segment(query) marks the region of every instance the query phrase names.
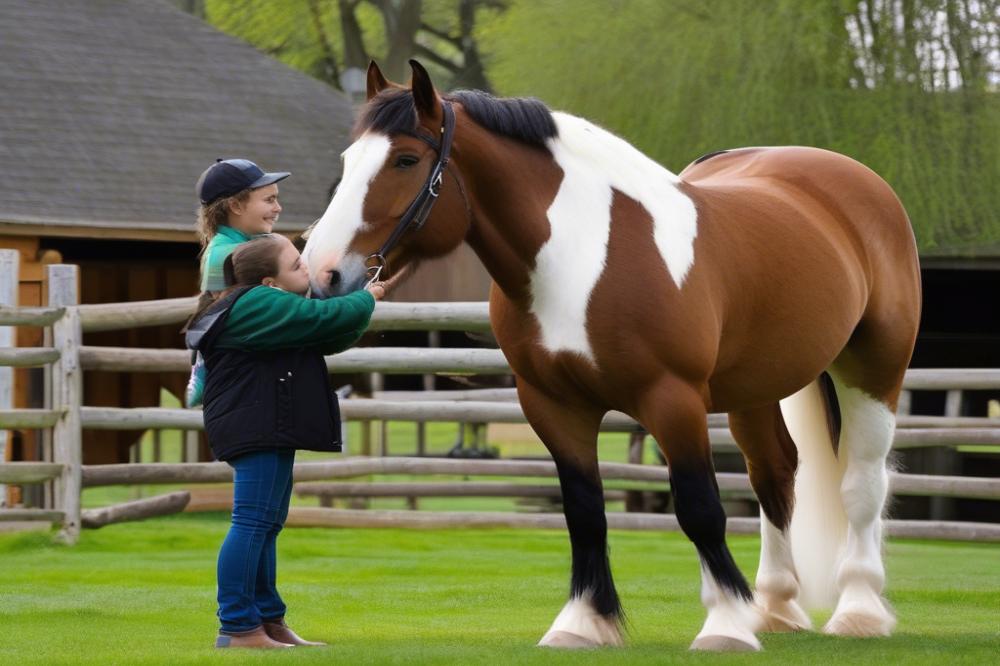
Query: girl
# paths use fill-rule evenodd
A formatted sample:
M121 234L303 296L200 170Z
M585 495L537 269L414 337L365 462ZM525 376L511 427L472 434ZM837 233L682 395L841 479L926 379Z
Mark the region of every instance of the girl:
M196 185L197 194L201 203L198 214L197 231L202 245L201 262L201 306L211 301L225 286L222 267L224 261L237 246L254 236L271 232L282 210L277 183L289 176L289 172L266 173L251 161L244 159L219 159L201 174ZM185 403L190 409L202 403L205 378L204 363L199 354L195 359L185 394Z
M214 455L234 467L234 500L231 526L220 551L217 570L220 630L215 647L277 648L298 645L323 645L301 639L283 622L286 608L276 589L276 538L287 516L295 450L339 451L341 446L339 410L323 356L350 348L366 329L377 299L385 295L381 282L339 298L312 300L304 298L309 286L307 270L292 243L281 235L264 235L239 245L224 262L225 282L231 286L193 318L186 335L187 345L203 354L208 371L204 396L204 424Z

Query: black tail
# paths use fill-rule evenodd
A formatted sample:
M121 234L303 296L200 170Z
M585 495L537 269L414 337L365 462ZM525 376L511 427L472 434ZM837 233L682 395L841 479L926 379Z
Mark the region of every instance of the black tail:
M834 383L831 376L827 372L823 372L820 376L818 381L826 406L826 410L827 422L835 455L839 455L839 442L842 425L842 418Z

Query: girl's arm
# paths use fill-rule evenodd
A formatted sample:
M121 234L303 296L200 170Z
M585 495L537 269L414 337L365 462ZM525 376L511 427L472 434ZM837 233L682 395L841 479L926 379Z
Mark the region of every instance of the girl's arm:
M344 296L321 300L307 299L299 295L260 285L251 290L234 303L216 346L257 351L309 346L319 347L323 353L334 353L350 347L365 332L375 305L375 299L368 291L360 290Z

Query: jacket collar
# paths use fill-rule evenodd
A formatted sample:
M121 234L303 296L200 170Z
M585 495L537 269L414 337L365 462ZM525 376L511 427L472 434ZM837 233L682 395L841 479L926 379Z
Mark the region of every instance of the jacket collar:
M217 234L225 237L230 240L240 243L249 241L252 237L235 228L225 225L220 225L217 230Z

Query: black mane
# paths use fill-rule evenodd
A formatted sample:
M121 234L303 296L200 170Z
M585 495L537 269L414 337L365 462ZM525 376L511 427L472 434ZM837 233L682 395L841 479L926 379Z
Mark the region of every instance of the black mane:
M459 103L474 121L491 132L544 148L547 139L557 136L558 132L550 111L540 100L533 98L498 98L485 92L472 90L461 90L444 96L446 100ZM354 130L355 135L371 130L387 134L412 133L417 129L417 113L412 93L406 89L389 89L374 97L365 108Z

